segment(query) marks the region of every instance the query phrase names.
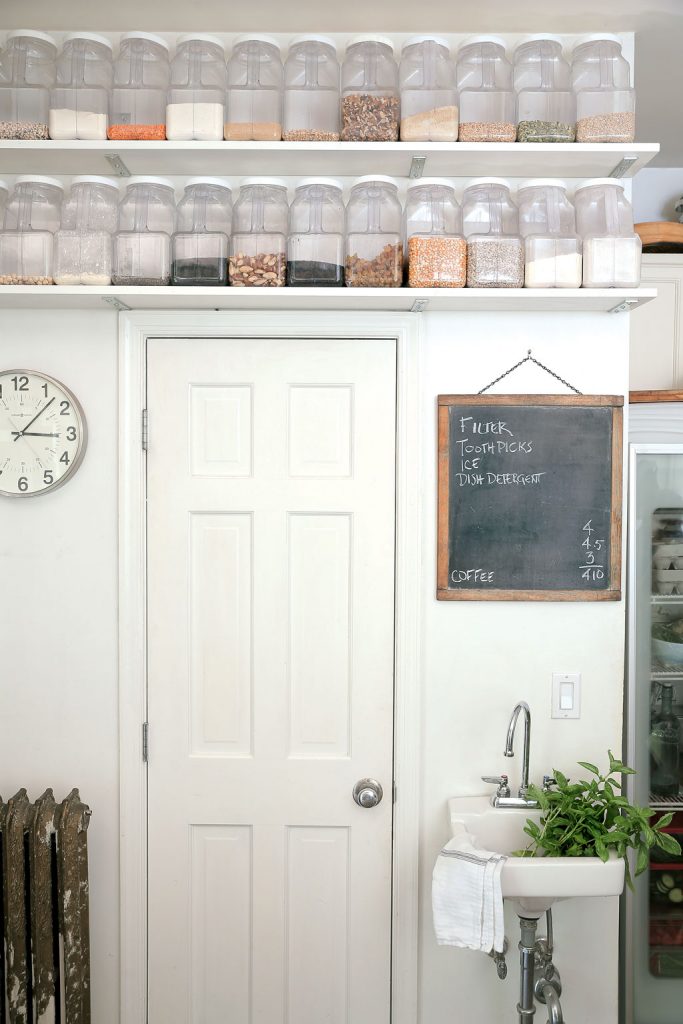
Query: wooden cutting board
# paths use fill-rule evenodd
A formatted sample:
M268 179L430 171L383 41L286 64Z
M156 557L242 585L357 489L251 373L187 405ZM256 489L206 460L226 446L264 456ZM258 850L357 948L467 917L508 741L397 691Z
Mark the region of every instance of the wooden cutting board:
M683 223L671 222L643 222L635 225L635 230L641 238L644 252L657 253L668 253L683 252Z

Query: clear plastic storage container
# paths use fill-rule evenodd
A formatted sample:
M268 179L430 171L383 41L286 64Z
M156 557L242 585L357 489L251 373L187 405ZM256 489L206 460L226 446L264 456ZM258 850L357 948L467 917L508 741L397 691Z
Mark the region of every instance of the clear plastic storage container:
M396 183L392 178L381 175L368 175L359 178L354 182L347 205L346 220L346 242L345 285L352 287L397 287L401 285L403 272L402 211Z
M613 178L589 180L576 189L575 200L577 228L583 242L583 287L637 287L640 282L642 245L639 236L634 231L632 207L624 193L624 186Z
M4 213L9 193L9 188L7 184L4 180L0 180L0 224L1 226L4 220Z
M467 243L467 287L520 288L524 286L524 244L519 232L517 208L511 197L507 183L500 179L489 178L475 180L465 189L463 197L463 228Z
M170 75L168 45L161 37L141 32L132 32L122 35L119 54L114 64L114 83L111 96L108 138L114 140L162 140L166 138L165 114Z
M0 53L0 139L42 140L49 137L48 125L49 91L55 82L57 48L53 39L44 33L26 30L14 30L8 34L4 48Z
M348 46L342 67L342 141L397 141L399 136L400 102L398 65L395 61L393 47L388 39L378 36L364 36L353 40Z
M112 266L112 240L117 227L118 215L119 187L114 180L97 176L80 176L73 179L69 196L63 203L61 215L61 229L55 234L54 251L54 280L56 285L76 285L105 286L111 284Z
M232 212L232 192L228 183L219 178L190 178L177 208L177 231L173 238L172 249L172 284L189 286L212 285L227 285L227 278Z
M340 68L334 43L323 36L302 36L292 40L284 69L284 108L283 137L285 141L338 141L340 137Z
M233 209L233 229L229 270L230 284L234 286L277 287L286 285L286 257L289 208L286 183L279 178L253 177L243 180L238 200Z
M576 102L571 83L571 68L563 56L561 42L557 39L544 35L527 37L516 49L514 56L514 84L517 95L517 140L521 142L574 142L576 135Z
M513 86L513 69L507 58L504 43L495 37L480 36L468 40L458 51L456 67L456 85L459 93L460 109L459 140L463 142L513 142L516 138L516 101Z
M414 288L449 287L464 287L466 283L466 244L462 229L462 213L453 188L448 181L440 179L422 178L408 185L405 214L405 236L407 240L408 284Z
M408 40L403 46L400 67L400 91L401 113L400 135L403 141L456 141L458 136L458 115L457 94L455 86L455 68L447 42L439 37L419 36Z
M111 42L105 37L88 33L74 33L65 38L62 50L58 58L56 84L50 94L49 127L50 138L54 140L106 140L107 134L109 101L113 80L113 54Z
M282 135L283 67L279 48L276 41L266 36L249 35L236 40L227 66L228 82L224 136L225 140L244 141L279 141Z
M178 38L176 52L171 64L171 83L166 110L166 136L169 140L186 141L190 140L215 141L223 139L227 74L225 55L221 40L209 35L187 34Z
M575 211L567 196L565 183L554 179L534 179L521 184L518 191L518 200L520 233L525 241L525 286L533 288L580 288L582 280L582 246L576 231Z
M54 235L60 224L60 215L63 196L63 186L59 180L36 175L31 175L18 178L5 210L4 228L0 233L0 285L47 285L53 283L53 249Z
M287 262L287 282L290 286L307 287L344 286L344 227L345 213L341 183L325 178L308 178L300 181L297 186L294 199L290 208Z
M623 55L620 40L616 36L601 35L588 37L575 46L572 58L572 81L577 103L577 142L604 142L627 143L635 139L635 92L630 86L630 67Z
M130 180L124 197L119 205L118 231L114 239L112 284L121 286L132 285L169 285L171 270L171 239L175 225L175 202L173 185L168 179L155 177L143 177Z

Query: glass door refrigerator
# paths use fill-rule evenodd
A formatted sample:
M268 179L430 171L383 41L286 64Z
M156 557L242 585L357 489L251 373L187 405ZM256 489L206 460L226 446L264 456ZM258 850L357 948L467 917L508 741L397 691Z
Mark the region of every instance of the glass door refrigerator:
M626 699L627 761L638 773L627 777L627 795L632 802L651 807L656 813L674 812L669 829L683 843L683 571L683 405L631 406L629 436L628 669ZM625 893L622 917L622 1024L683 1024L683 859L657 850L651 854L649 869L635 882L635 893Z

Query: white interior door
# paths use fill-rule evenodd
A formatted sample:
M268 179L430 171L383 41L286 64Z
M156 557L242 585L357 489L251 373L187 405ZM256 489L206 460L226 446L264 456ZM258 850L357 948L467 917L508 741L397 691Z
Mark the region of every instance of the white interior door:
M148 687L150 733L149 788L149 1022L160 1024L388 1024L390 1013L391 868L393 695L396 353L394 340L290 340L246 338L148 341ZM375 807L360 808L351 797L354 784L365 776L382 783L385 798Z

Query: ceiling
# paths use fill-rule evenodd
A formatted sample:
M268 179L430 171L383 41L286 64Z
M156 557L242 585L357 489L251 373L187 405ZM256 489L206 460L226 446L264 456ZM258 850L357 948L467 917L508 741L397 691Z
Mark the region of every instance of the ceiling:
M663 148L654 165L665 167L683 167L683 114L679 100L683 94L683 0L499 0L421 0L415 4L393 0L345 0L342 13L326 0L261 0L257 4L229 2L225 0L166 0L156 3L133 0L117 0L115 5L99 0L0 0L0 28L5 29L21 27L49 30L82 28L115 32L136 29L175 32L192 30L230 32L256 31L276 33L389 31L398 33L434 31L461 33L495 31L501 33L539 32L578 33L600 30L636 33L637 128L639 141L659 141Z

